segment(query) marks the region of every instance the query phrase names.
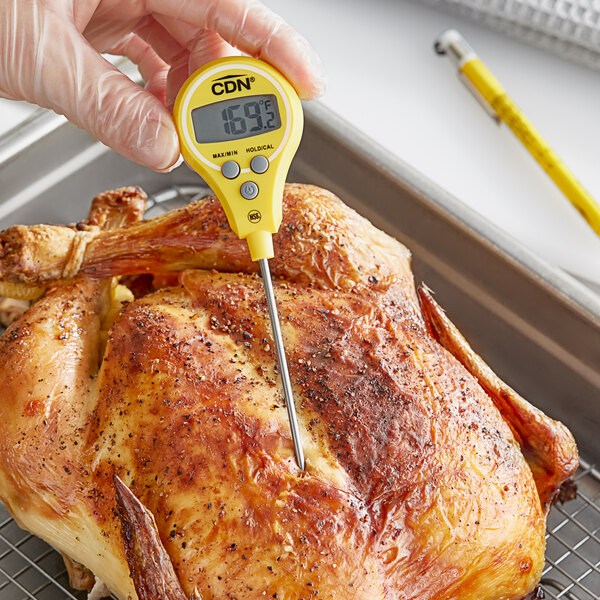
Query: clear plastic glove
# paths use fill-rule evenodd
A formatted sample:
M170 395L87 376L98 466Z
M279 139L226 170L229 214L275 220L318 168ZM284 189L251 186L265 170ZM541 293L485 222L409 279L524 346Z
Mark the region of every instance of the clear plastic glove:
M167 170L177 162L180 153L178 140L169 110L181 85L192 72L210 60L240 53L235 48L269 62L285 74L304 99L316 98L323 92L323 76L319 60L307 42L278 16L257 0L0 0L0 97L25 100L56 111L129 159L158 170ZM101 52L124 55L137 64L146 85L145 90L132 82L101 56Z

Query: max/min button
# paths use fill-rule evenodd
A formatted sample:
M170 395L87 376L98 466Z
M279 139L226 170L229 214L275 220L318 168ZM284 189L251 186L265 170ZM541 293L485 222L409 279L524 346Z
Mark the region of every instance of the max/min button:
M239 175L240 171L240 167L238 163L232 160L228 160L222 165L221 169L222 175L228 179L235 179Z
M258 156L253 157L250 164L252 171L258 174L263 174L268 170L269 166L269 162L266 157L261 155L256 155Z
M259 191L258 185L251 181L247 181L242 184L240 188L240 192L243 197L248 200L254 199L258 195Z

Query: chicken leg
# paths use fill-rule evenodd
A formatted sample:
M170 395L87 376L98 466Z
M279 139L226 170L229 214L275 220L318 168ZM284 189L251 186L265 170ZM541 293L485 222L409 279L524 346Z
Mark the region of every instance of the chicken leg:
M96 231L88 240L83 254L74 260L73 249L76 230L63 226L44 225L11 227L0 234L0 281L41 285L65 278L65 269L71 277L69 265L77 265L82 274L98 278L141 273L180 272L188 268L215 269L224 272L258 273L258 264L251 261L246 242L237 238L229 227L223 210L216 198L208 197L163 215L119 230ZM368 221L349 209L331 193L312 186L287 185L283 201L284 222L274 239L275 257L269 262L274 276L304 285L310 284L330 289L351 289L356 283L385 278L390 275L411 277L409 262L410 253L404 246L375 228Z

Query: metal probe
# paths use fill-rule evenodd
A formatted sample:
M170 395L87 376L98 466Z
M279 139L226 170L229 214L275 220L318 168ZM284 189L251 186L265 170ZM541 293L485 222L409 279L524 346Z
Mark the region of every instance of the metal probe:
M273 335L275 343L279 366L284 392L297 463L301 470L305 471L305 460L299 432L296 410L294 402L290 379L281 332L278 315L272 283L268 260L263 258L259 260L270 317Z

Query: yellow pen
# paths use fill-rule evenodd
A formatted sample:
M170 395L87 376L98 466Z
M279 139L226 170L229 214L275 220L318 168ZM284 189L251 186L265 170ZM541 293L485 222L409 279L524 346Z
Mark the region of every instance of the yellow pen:
M438 54L447 55L458 68L460 77L484 108L498 123L502 122L506 123L531 154L596 233L600 236L600 207L592 198L511 99L501 85L479 58L472 48L456 30L447 30L440 35L435 44L435 49Z

